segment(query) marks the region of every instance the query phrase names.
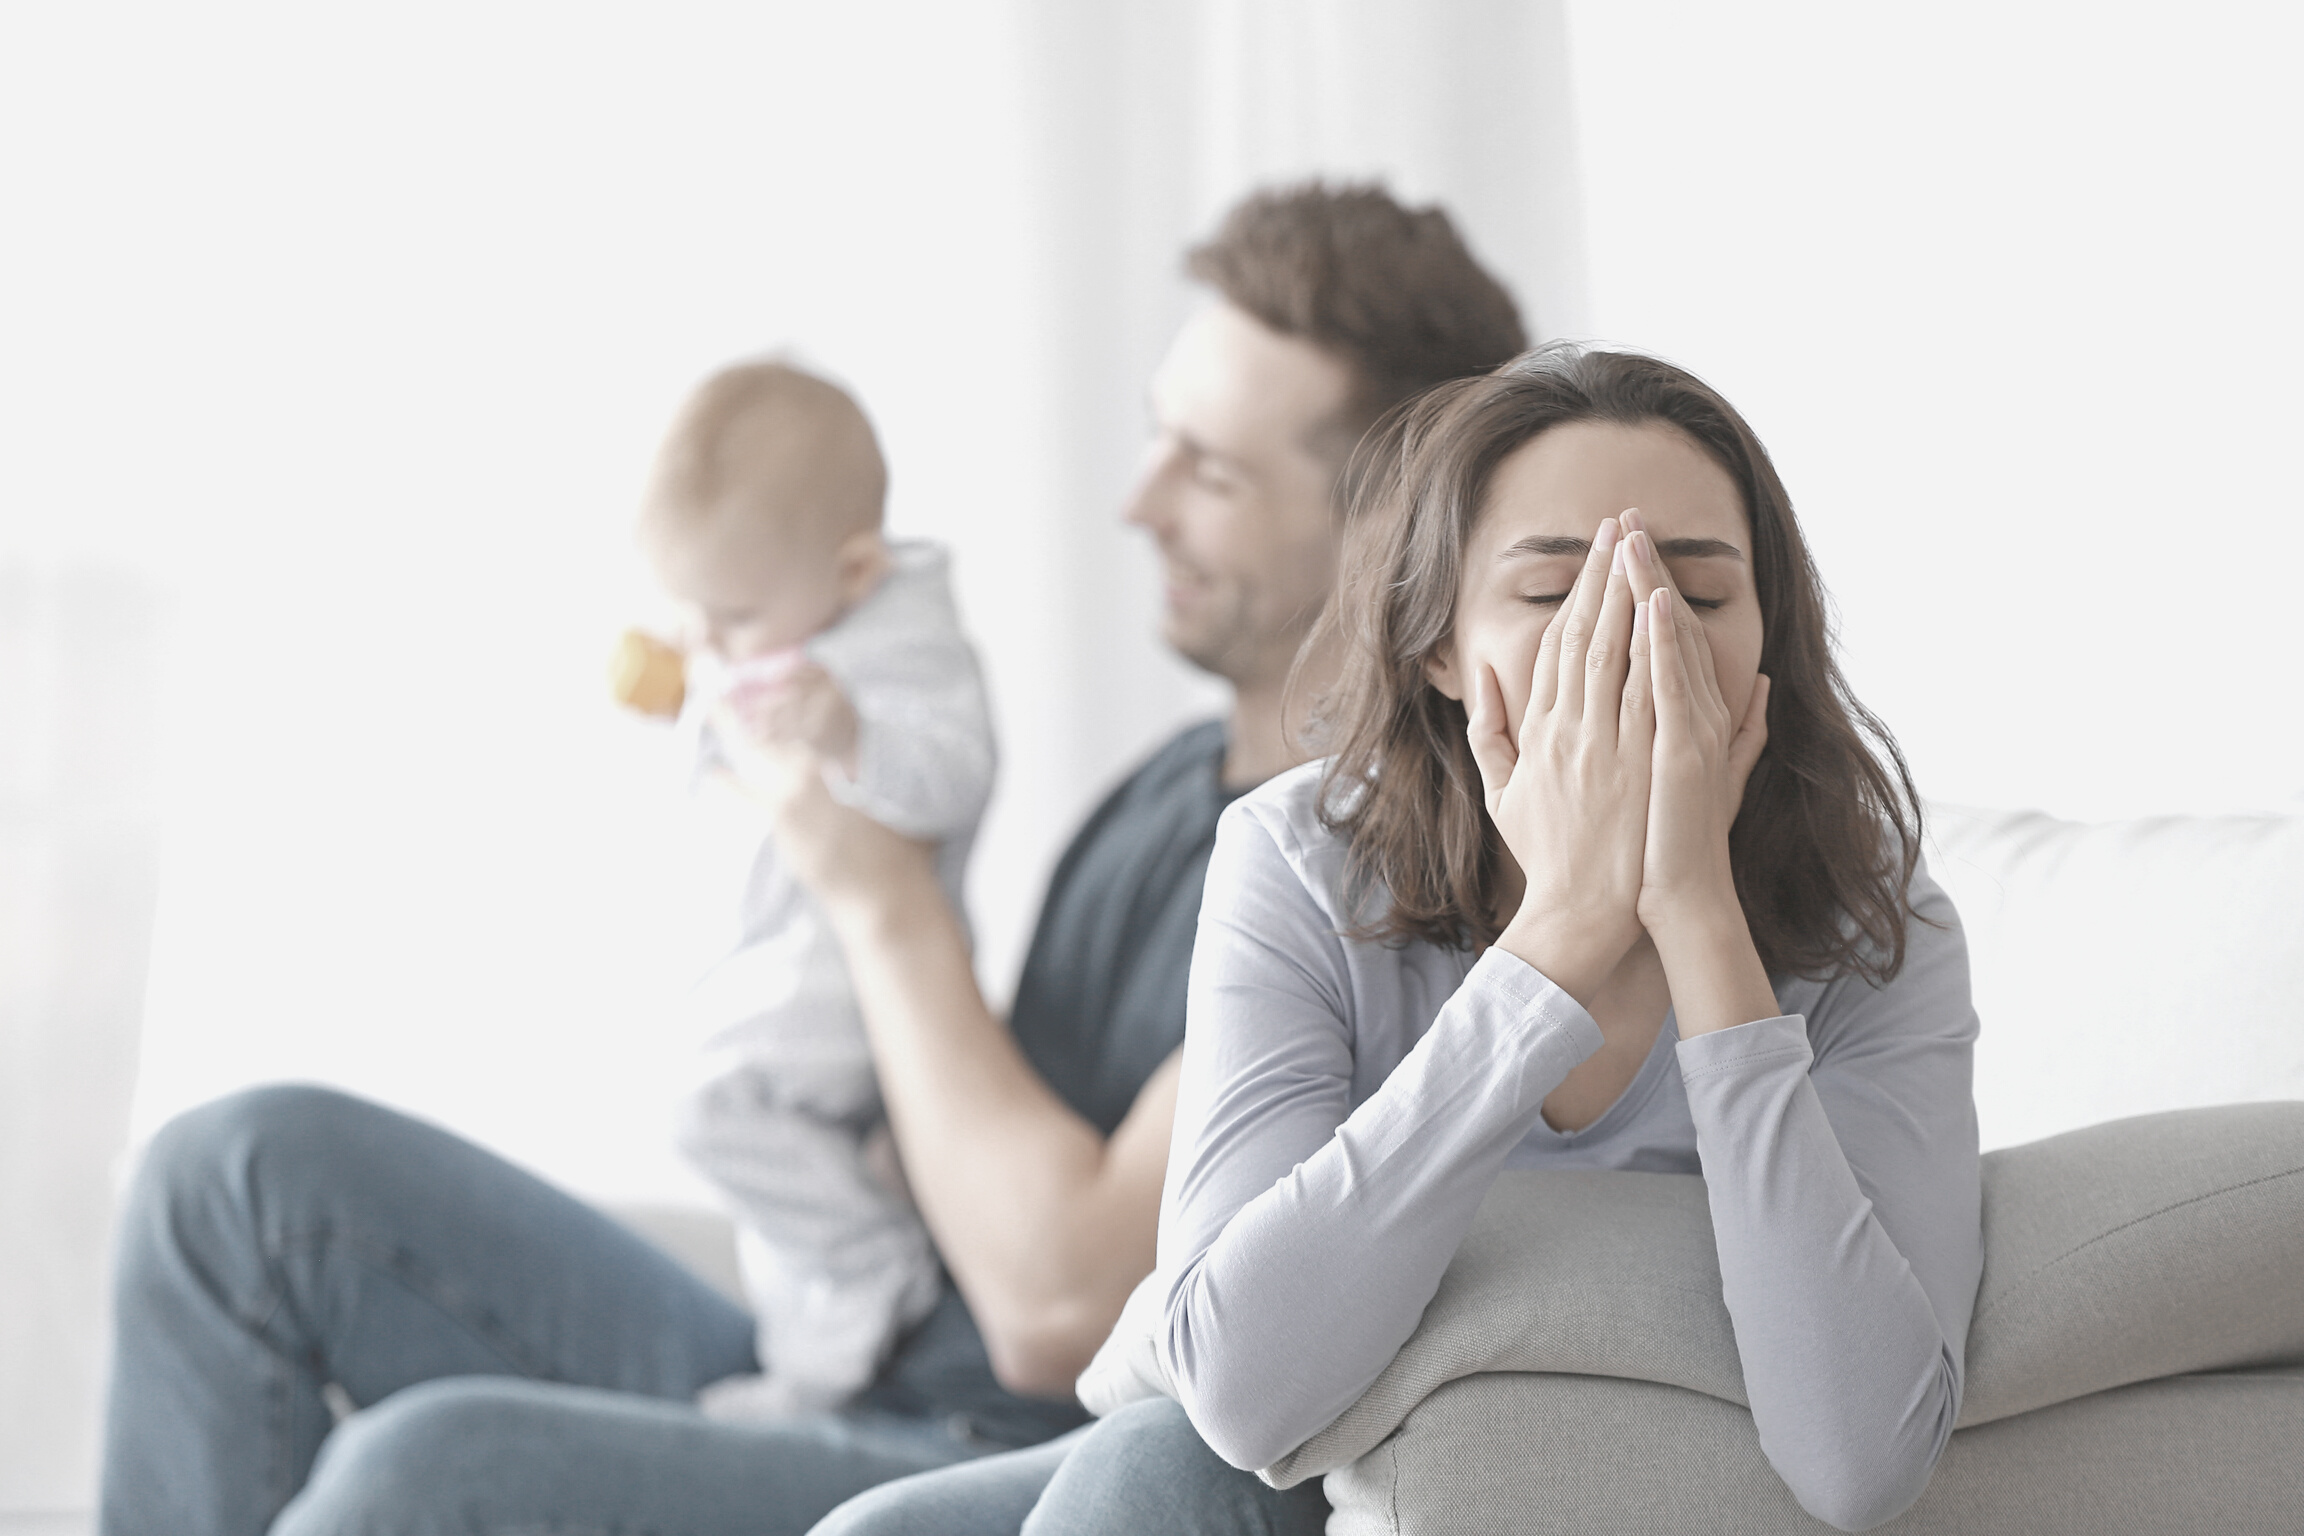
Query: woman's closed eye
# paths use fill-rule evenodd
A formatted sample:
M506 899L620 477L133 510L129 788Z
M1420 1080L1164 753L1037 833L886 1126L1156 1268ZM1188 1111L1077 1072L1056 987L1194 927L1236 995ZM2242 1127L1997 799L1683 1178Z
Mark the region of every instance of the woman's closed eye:
M1531 606L1542 607L1555 607L1565 601L1569 594L1565 592L1535 594L1522 594L1519 600ZM1703 611L1717 610L1725 606L1727 599L1698 597L1682 593L1681 597L1690 607Z

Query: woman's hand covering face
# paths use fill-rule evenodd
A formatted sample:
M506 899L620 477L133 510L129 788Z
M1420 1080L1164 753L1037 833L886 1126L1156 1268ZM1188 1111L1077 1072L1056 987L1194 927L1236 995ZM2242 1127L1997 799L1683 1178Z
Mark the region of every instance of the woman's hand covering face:
M1490 813L1526 884L1501 941L1577 997L1604 978L1640 934L1693 901L1734 903L1725 834L1764 736L1765 685L1756 676L1761 634L1741 498L1726 472L1674 428L1588 422L1551 429L1500 464L1466 552L1453 639L1429 665L1435 686L1465 701Z
M1646 591L1636 623L1650 667L1654 725L1654 756L1639 905L1641 924L1652 932L1702 906L1735 900L1733 875L1728 862L1728 836L1750 775L1766 742L1767 676L1754 675L1740 716L1730 711L1708 637L1685 600L1680 598L1637 509L1627 513L1626 558L1634 591Z
M1524 893L1504 940L1572 993L1587 975L1594 984L1606 976L1641 933L1638 912L1655 720L1650 700L1646 646L1634 644L1635 601L1626 574L1619 522L1603 520L1566 602L1542 634L1517 728L1510 726L1502 681L1487 661L1474 662L1467 736L1482 776L1487 809L1525 878Z

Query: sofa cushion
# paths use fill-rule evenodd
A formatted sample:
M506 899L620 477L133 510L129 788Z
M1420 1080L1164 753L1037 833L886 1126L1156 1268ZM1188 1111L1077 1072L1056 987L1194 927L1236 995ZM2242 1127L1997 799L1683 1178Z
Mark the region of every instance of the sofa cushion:
M1985 1267L1966 1357L1963 1427L2156 1377L2304 1360L2304 1102L2182 1110L2106 1125L1987 1155L1983 1162ZM1745 1401L1701 1180L1693 1176L1589 1171L1524 1171L1500 1177L1413 1335L1358 1402L1263 1474L1281 1487L1331 1471L1373 1450L1446 1383L1490 1372L1586 1374L1655 1382L1740 1405ZM1105 1412L1130 1396L1167 1389L1149 1342L1157 1311L1157 1278L1141 1290L1080 1388L1091 1408Z
M1955 903L1967 937L1980 1030L1975 1090L1984 1147L2006 1146L2126 1116L2219 1103L2304 1097L2304 817L2168 817L2093 824L2062 821L2041 813L1929 805L1929 869Z
M1746 1401L1729 1315L1726 1311L1703 1180L1696 1176L1583 1170L1511 1172L1499 1177L1415 1331L1374 1384L1335 1421L1263 1472L1267 1480L1284 1487L1347 1463L1382 1442L1426 1397L1449 1381L1484 1372L1556 1372L1636 1379L1680 1387L1740 1405Z
M1380 1447L1328 1476L1329 1536L1651 1536L1663 1532L1703 1532L1711 1536L1820 1536L1832 1529L1801 1510L1766 1461L1745 1411L1707 1395L1644 1382L1561 1375L1483 1374L1441 1387ZM2225 1536L2290 1536L2298 1529L2297 1447L2304 1444L2304 1371L2179 1376L2120 1388L1954 1433L1928 1489L1911 1510L1877 1529L1884 1536L2152 1536L2203 1531Z
M1986 1263L1968 1342L1963 1424L1980 1423L2123 1384L2185 1373L2304 1359L2304 1103L2264 1103L2167 1112L2084 1129L1985 1157L1983 1183Z

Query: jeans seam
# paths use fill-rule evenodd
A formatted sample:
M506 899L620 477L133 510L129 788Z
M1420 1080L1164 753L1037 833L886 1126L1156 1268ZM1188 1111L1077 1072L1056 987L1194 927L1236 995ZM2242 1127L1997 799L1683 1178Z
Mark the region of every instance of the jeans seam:
M473 1304L453 1287L443 1284L407 1247L350 1233L331 1222L279 1234L265 1244L266 1262L274 1277L274 1296L266 1321L283 1306L289 1287L278 1271L294 1250L324 1250L333 1244L355 1261L399 1285L407 1293L447 1317L507 1365L510 1374L534 1380L568 1379L543 1367L536 1352L514 1334L492 1308ZM324 1356L316 1362L324 1373L334 1367Z
M250 1305L244 1306L236 1299L223 1299L225 1314L257 1343L270 1363L264 1383L266 1422L270 1431L264 1438L267 1453L263 1475L268 1502L275 1511L283 1507L298 1491L294 1481L295 1435L292 1404L297 1363L290 1351L277 1347L269 1329L286 1300L287 1284L268 1249L265 1253L264 1285Z

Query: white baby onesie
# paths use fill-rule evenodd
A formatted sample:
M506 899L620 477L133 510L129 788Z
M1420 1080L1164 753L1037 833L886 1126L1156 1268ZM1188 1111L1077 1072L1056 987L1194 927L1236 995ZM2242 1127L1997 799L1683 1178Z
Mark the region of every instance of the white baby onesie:
M683 1108L679 1148L723 1193L735 1214L744 1287L757 1319L761 1375L728 1378L707 1388L700 1401L715 1417L765 1418L839 1407L869 1383L901 1333L931 1310L940 1292L940 1264L916 1210L883 1170L884 1116L867 1042L837 942L820 907L781 864L772 839L763 837L744 887L734 948L700 980L693 1001L705 1030L702 1080ZM997 752L975 652L959 629L944 548L924 541L891 544L892 568L870 594L803 648L842 688L860 723L854 780L829 774L833 794L896 831L937 843L936 870L957 912L970 847L992 786ZM700 779L726 762L708 713L724 689L707 687L688 703Z

